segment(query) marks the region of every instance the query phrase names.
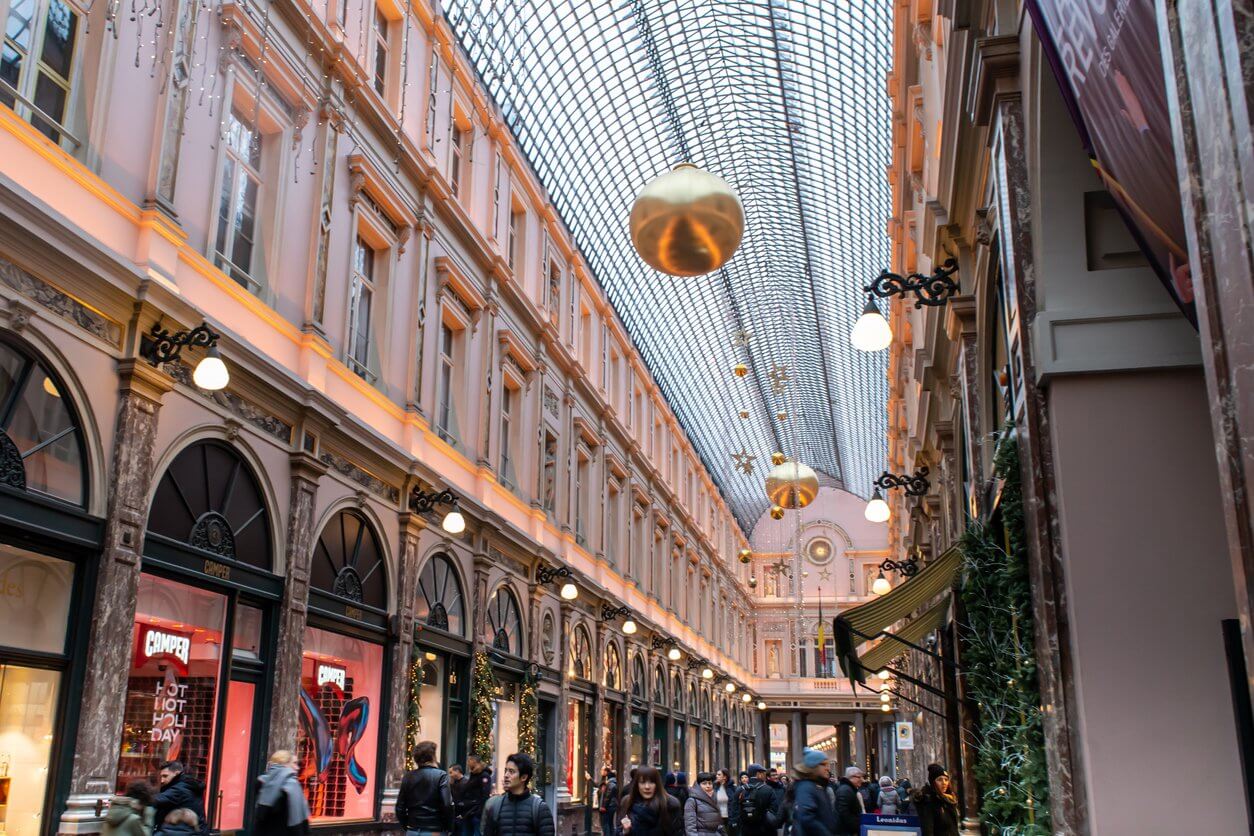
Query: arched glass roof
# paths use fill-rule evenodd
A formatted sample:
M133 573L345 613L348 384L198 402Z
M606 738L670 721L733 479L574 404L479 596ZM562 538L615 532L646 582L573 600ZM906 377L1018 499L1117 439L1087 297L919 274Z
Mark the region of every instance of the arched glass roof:
M859 289L889 264L885 225L891 209L885 174L890 158L891 115L884 85L891 61L892 4L887 0L444 0L448 19L682 424L746 531L766 505L762 484L772 451L781 450L866 496L884 463L886 353L864 354L851 348L847 336L866 299ZM746 210L746 236L727 266L703 278L677 279L654 272L635 254L627 222L634 197L646 181L687 160L722 176L737 190ZM731 454L742 449L757 457L752 475L737 471ZM741 360L752 370L743 380L730 371ZM788 379L778 387L773 376L783 366ZM734 337L743 330L752 335L743 346Z

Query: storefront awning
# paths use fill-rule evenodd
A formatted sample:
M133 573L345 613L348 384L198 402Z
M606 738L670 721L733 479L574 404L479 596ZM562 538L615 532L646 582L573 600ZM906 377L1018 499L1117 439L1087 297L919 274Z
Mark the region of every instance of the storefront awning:
M925 606L940 594L948 592L961 565L961 553L953 546L915 576L881 597L839 615L834 619L834 637L842 668L850 679L864 683L868 674L876 671L907 647L899 639L915 643L906 633L917 634L920 639L945 621L948 608L946 601L932 607L896 633L897 639L889 639L867 652L867 660L860 659L857 650L860 645L887 633L887 628ZM879 662L872 665L872 653ZM932 625L924 629L929 621Z
M886 637L859 658L858 664L865 676L883 670L895 658L910 649L907 644L919 645L933 631L945 624L949 616L949 601L947 597L917 617L912 619L892 634L895 638Z

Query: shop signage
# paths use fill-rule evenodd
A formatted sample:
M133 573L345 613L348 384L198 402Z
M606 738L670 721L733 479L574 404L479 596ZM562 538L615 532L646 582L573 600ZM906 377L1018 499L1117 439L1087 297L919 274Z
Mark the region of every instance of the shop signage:
M351 619L359 621L364 620L364 614L362 610L356 607L347 604L344 608L345 616Z
M176 632L153 626L143 626L139 633L135 667L140 667L150 660L165 660L173 662L175 668L180 675L187 675L190 657L191 635Z
M918 816L863 814L861 818L860 836L900 836L904 834L916 836L921 836L922 830Z
M166 677L157 684L154 696L152 722L150 737L153 742L174 743L187 727L186 700L187 685L180 683L168 672Z
M231 576L231 567L216 561L206 559L204 562L204 572L208 575L223 580L229 580Z
M909 721L900 721L896 723L896 748L899 750L914 750L914 742L913 723Z
M318 663L316 671L315 683L319 687L326 684L333 684L343 691L346 686L346 668L324 663Z
M1123 0L1081 3L1074 0L1029 0L1027 4L1059 85L1096 170L1127 220L1140 246L1184 314L1196 324L1196 318L1173 139L1154 2Z

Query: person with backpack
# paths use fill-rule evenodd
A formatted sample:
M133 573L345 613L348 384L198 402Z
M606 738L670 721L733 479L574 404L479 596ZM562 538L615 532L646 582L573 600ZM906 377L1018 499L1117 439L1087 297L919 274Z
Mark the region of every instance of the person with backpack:
M543 799L532 793L529 785L534 775L535 766L532 758L524 753L515 753L508 757L502 771L503 794L491 796L484 807L482 822L482 836L555 836L555 828L552 814Z
M414 748L412 755L417 768L406 773L402 779L395 808L397 822L406 830L408 836L445 836L451 832L454 819L454 810L448 774L436 766L436 744L431 741L421 741Z
M293 765L293 754L287 750L278 750L272 754L267 769L257 780L257 791L252 830L253 836L304 836L309 830L310 809Z
M612 836L614 829L614 821L619 802L619 791L615 773L612 768L605 766L602 770L601 782L598 788L598 804L602 836Z
M110 802L102 830L102 836L151 836L154 825L154 791L152 785L146 780L140 779L129 782L124 794L113 798Z
M666 792L661 775L655 767L639 767L629 793L620 805L620 816L616 836L683 836L683 812L678 800L672 795Z
M747 768L748 782L742 791L739 801L739 820L741 836L774 836L779 825L776 813L774 812L775 796L773 788L763 780L764 768L758 764L752 764Z

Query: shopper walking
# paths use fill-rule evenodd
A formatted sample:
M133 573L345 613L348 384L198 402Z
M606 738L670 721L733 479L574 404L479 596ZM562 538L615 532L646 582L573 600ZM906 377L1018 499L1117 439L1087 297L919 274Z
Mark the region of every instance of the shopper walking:
M880 791L878 796L879 812L883 815L896 815L902 812L900 798L891 777L882 775L879 781Z
M204 792L205 788L203 783L185 773L184 765L178 761L165 761L160 766L160 790L153 802L154 810L154 819L159 829L163 827L169 814L176 809L187 809L196 816L199 833L208 835L208 830L205 821Z
M681 836L684 830L682 809L677 799L665 791L660 773L654 767L641 767L637 769L629 795L624 798L619 813L617 836Z
M709 772L702 772L697 774L697 782L690 790L684 808L684 836L723 836L724 819L715 795L715 775Z
M859 836L861 828L861 816L865 811L859 790L864 780L864 774L860 768L852 766L846 769L845 774L839 781L835 794L835 811L837 822L836 836Z
M111 799L102 830L102 836L151 836L154 826L154 789L148 781L140 779L129 782L124 793Z
M722 768L716 775L714 796L718 805L726 832L732 836L738 833L737 787L728 768Z
M481 822L485 803L493 792L493 787L491 771L478 756L472 754L467 757L468 772L465 777L465 786L462 792L462 828L463 836L480 836Z
M751 764L747 770L748 782L742 790L739 800L739 819L741 836L773 836L778 828L778 820L774 811L774 791L763 779L764 769L761 765Z
M535 765L533 759L525 753L514 753L507 758L502 774L503 794L490 797L483 808L482 829L483 836L554 836L555 831L553 816L543 799L531 792L530 783L534 775Z
M824 751L806 748L802 762L794 766L794 779L787 792L791 798L790 817L793 836L835 836L837 829L836 815L825 789L830 777L830 763Z
M933 763L928 766L928 784L913 795L923 836L958 836L960 816L957 798L951 791L950 775L942 765Z
M615 817L619 804L619 792L615 772L611 767L602 767L601 783L598 788L598 803L602 836L612 836L615 826Z
M406 829L408 836L446 836L453 828L454 810L448 773L436 766L436 744L431 741L421 741L414 748L412 755L416 768L407 772L402 779L395 808L397 822Z
M271 756L266 770L258 779L252 831L254 836L302 836L309 831L310 810L300 782L295 771L293 755L289 750L277 750Z

